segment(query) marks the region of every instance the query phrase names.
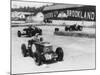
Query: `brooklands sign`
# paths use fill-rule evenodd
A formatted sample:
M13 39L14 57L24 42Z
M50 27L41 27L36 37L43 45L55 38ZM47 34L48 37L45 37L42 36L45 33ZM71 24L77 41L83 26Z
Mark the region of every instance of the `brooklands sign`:
M69 19L69 20L71 19L72 20L72 19L78 18L79 20L92 20L93 21L95 20L96 15L95 12L92 11L80 11L80 10L64 10L64 11L51 11L51 12L49 12L44 15L45 18L59 18L60 19L61 18ZM70 18L70 19L69 18Z

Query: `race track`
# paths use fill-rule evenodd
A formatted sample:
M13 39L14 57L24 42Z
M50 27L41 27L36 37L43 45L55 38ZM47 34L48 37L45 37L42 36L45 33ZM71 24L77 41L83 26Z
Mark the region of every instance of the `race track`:
M22 56L21 49L22 42L23 43L27 44L27 42L28 40L33 38L34 37L30 38L22 37L19 38L17 35L17 31L19 30L23 31L21 30L25 27L12 27L11 30L11 42L12 48L11 52L12 58L12 72L13 74L20 73L26 73L43 72L58 71L71 70L75 70L90 69L94 69L95 67L95 40L93 37L92 39L88 38L71 37L63 36L58 36L54 35L54 28L57 26L37 26L43 30L43 35L40 37L43 37L44 41L48 41L49 42L53 45L53 49L56 50L57 47L62 47L64 52L64 61L60 62L47 65L37 66L34 61L35 60L29 57L26 57L26 58ZM64 30L64 27L60 27L59 25L60 30ZM87 30L91 32L93 30L88 30L87 28Z

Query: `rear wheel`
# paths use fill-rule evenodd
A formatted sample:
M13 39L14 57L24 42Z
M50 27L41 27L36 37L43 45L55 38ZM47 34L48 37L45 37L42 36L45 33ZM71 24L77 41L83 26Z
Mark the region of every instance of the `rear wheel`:
M62 48L60 47L59 46L56 50L56 54L58 55L57 60L58 61L62 61L63 59L64 54Z
M40 30L39 35L42 35L42 30Z
M22 44L21 49L22 49L22 53L24 57L27 57L28 56L27 52L28 54L26 47L26 45L24 44Z
M43 38L41 36L40 41L43 41Z
M59 28L55 28L55 32L59 31Z
M65 31L67 31L67 27L65 27Z
M66 25L65 30L65 31L69 31L67 30L69 29Z
M22 32L18 31L18 37L21 37L21 33Z

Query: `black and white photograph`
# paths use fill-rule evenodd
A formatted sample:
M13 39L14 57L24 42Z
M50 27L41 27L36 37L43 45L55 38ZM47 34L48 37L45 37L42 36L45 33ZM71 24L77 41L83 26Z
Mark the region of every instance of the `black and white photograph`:
M11 48L10 52L11 56L11 74L23 74L21 75L27 74L41 73L54 72L69 71L88 70L95 70L96 68L96 6L94 5L87 5L77 4L63 3L43 2L19 0L11 0L11 12L10 10L11 16L10 15L11 21Z

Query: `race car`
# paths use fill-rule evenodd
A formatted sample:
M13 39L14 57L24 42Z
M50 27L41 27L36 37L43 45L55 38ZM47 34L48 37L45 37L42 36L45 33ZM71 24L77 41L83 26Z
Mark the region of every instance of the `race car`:
M65 26L65 31L82 31L83 27L83 26L78 25L74 24L75 25L69 25Z
M24 28L23 31L24 32L22 32L18 30L17 34L19 38L20 37L22 36L22 35L27 37L31 37L35 35L37 33L39 33L39 35L42 35L42 29L38 28L34 26L29 26L28 28Z
M28 42L28 46L27 48L25 44L22 44L21 49L22 49L22 53L24 57L30 56L31 57L35 60L35 63L39 66L43 64L49 64L54 63L58 61L63 61L63 58L64 54L62 48L60 47L57 48L56 51L53 51L53 46L49 43L51 42L46 42L40 41L43 39L41 39L38 41L31 39L33 40L29 40ZM34 49L32 49L33 44L36 48L35 47L35 52Z

